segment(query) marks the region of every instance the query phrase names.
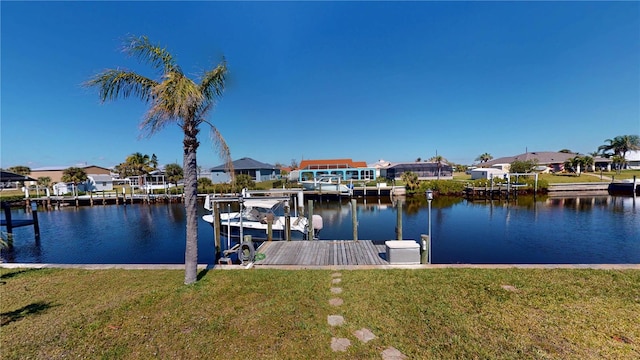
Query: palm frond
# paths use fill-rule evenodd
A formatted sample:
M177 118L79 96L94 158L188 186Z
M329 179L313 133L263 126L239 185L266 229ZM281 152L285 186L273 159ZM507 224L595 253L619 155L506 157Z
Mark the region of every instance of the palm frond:
M166 49L158 45L155 45L150 42L147 36L130 36L125 43L124 49L123 50L131 56L137 57L140 60L149 64L156 69L163 69L163 73L172 72L176 72L183 73L175 61L170 53Z
M155 81L148 78L127 70L113 69L109 69L97 74L83 85L86 87L98 87L99 96L102 102L110 100L114 100L120 97L125 98L134 95L146 102L150 100L152 96L152 90L157 84Z
M232 182L234 180L235 174L232 160L230 150L224 139L218 130L214 125L204 119L203 122L207 123L210 127L210 138L215 149L217 154L221 157L225 165L225 169L229 172Z
M224 91L227 69L226 60L223 58L222 62L212 70L206 72L203 77L200 86L201 91L205 99L212 101L216 98L220 97Z

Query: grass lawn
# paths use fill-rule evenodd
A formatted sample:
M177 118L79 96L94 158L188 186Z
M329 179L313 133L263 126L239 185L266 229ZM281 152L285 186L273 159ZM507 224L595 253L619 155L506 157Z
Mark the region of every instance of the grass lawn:
M184 271L148 270L0 269L1 359L103 358L108 359L197 359L379 359L383 349L393 346L412 359L633 359L640 358L640 270L450 269L410 270L363 270L341 271L341 284L331 285L333 270L273 270L203 271L197 285L182 286ZM345 352L334 353L330 347L332 337L349 338L352 344ZM370 329L377 338L362 344L352 333L363 328ZM328 315L344 315L345 325L333 328L327 324ZM344 299L344 304L336 308L328 303L335 296ZM339 286L344 290L340 295L331 295L331 286Z

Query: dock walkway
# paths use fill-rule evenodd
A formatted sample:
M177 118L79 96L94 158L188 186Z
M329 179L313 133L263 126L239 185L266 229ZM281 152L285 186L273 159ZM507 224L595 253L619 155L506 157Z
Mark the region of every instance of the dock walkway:
M280 241L264 242L260 247L257 252L265 255L264 259L256 261L254 265L290 265L313 266L329 266L334 265L338 266L351 265L386 265L390 264L386 260L386 251L384 245L376 245L370 240L317 240L313 241Z

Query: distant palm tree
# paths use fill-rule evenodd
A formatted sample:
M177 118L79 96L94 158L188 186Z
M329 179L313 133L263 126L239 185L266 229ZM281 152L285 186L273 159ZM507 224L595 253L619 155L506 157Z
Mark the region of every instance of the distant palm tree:
M594 163L594 157L587 155L582 157L582 164L584 167L584 171L588 171L587 170L591 171L595 171L594 167L593 169Z
M401 173L401 179L405 184L405 188L406 186L407 190L411 191L415 190L418 186L419 184L418 175L413 172L409 171L408 171Z
M475 160L480 162L483 163L487 162L493 159L493 156L486 152L478 156Z
M74 187L75 197L75 204L77 208L78 204L78 192L77 188L78 184L85 182L88 178L86 173L84 169L76 167L69 167L63 171L61 179L64 182L69 182L73 183Z
M622 163L618 163L617 166L623 167L626 162L626 153L631 150L640 150L640 136L636 135L624 135L620 136L617 136L612 139L607 139L604 141L609 143L602 145L597 150L607 157L616 156L620 156L622 159Z
M446 160L443 156L439 155L437 155L433 157L428 160L435 163L437 163L437 170L438 168L437 178L439 181L441 174L441 170L443 161L444 162L446 162Z
M103 102L120 98L127 98L133 95L151 105L141 125L151 136L169 124L177 124L183 131L183 166L185 177L186 242L185 261L185 284L191 284L197 280L198 244L197 164L196 155L199 142L197 137L201 123L207 123L211 128L211 137L217 147L218 152L224 159L231 177L234 178L229 148L216 127L206 120L206 116L223 93L227 71L225 59L215 67L204 72L197 83L185 75L172 56L165 48L152 44L146 36L129 38L125 45L125 51L150 65L160 73L156 80L128 70L118 69L109 69L97 74L86 83L87 86L98 88L100 98Z
M144 175L149 173L155 169L151 163L151 159L148 155L140 153L141 152L136 152L127 157L125 162L134 174L139 176Z
M173 163L171 164L167 164L165 167L165 174L167 178L168 183L170 184L172 183L177 185L178 182L184 178L184 175L182 167L178 164L177 163Z
M31 169L29 167L25 166L15 166L8 168L7 171L17 174L26 176L30 174L31 173Z

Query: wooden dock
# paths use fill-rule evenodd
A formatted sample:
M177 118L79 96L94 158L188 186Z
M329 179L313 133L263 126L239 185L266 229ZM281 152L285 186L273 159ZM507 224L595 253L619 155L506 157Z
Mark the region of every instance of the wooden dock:
M336 266L359 265L389 265L385 258L386 252L384 245L376 245L370 240L317 240L313 241L279 241L265 242L258 248L257 253L262 253L266 258L256 261L254 265L286 265L309 266Z

